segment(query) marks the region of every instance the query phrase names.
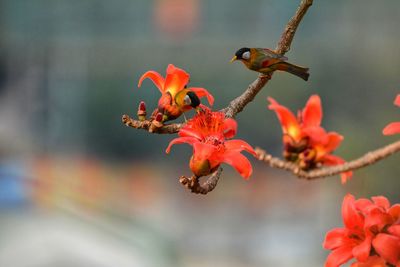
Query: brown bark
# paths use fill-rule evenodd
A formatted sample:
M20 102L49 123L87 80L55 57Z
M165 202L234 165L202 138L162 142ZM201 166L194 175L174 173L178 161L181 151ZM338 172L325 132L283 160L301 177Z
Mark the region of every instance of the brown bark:
M400 140L384 147L369 152L358 158L340 165L319 168L307 171L300 169L299 166L291 162L285 161L275 157L267 153L262 149L256 147L256 151L259 160L264 162L273 168L277 168L286 170L291 172L298 177L304 179L311 180L335 175L339 174L343 172L356 170L376 163L377 162L388 157L393 154L400 151Z

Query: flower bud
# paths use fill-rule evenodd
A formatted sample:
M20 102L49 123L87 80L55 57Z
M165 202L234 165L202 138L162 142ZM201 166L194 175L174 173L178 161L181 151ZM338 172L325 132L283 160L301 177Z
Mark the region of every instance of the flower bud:
M153 132L157 129L162 127L163 125L162 120L163 122L163 114L161 113L157 113L157 114L154 119L151 123L150 127L149 128L149 132Z
M137 115L139 120L142 121L146 120L146 106L144 101L141 101L138 108Z
M190 161L189 166L193 173L195 175L198 177L206 176L212 173L215 170L211 170L209 160L205 159L199 160L201 159L196 159L192 156Z

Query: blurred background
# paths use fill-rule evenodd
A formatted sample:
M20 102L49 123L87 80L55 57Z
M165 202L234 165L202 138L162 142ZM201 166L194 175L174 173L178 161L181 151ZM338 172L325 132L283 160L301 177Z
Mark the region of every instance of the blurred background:
M190 174L188 163L192 148L186 145L176 146L169 156L164 151L172 135L153 135L126 127L121 122L121 114L135 115L139 101L144 100L152 111L159 98L159 91L147 80L138 91L137 83L140 76L149 69L163 73L171 62L191 73L191 86L207 88L216 98L215 109L223 108L258 76L238 63L228 64L236 49L244 46L274 48L289 18L294 14L299 1L179 0L96 1L0 0L0 266L11 267L93 266L97 267L164 267L322 266L328 252L321 246L326 230L342 225L340 207L344 195L350 191L358 197L385 195L393 202L400 202L399 156L395 155L385 161L356 172L352 180L343 186L338 176L309 182L300 180L288 173L270 168L252 159L254 173L249 181L245 181L227 165L217 188L207 196L192 195L179 184L177 177ZM281 130L275 114L267 109L266 97L271 96L293 110L301 109L311 94L320 94L324 110L323 126L346 136L336 153L348 160L396 140L399 136L385 137L380 132L387 123L400 120L400 110L392 104L400 85L400 1L339 0L334 1L316 1L303 20L287 55L291 62L310 67L311 76L308 82L286 73L277 73L255 100L237 117L239 128L237 137L279 156L281 152Z

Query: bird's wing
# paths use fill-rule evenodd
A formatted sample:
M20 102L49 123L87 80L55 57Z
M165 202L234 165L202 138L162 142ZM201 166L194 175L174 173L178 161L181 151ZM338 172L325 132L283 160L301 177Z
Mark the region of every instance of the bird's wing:
M265 48L258 48L259 52L263 54L267 57L269 57L275 59L279 59L283 61L286 61L288 58L275 52L275 51Z

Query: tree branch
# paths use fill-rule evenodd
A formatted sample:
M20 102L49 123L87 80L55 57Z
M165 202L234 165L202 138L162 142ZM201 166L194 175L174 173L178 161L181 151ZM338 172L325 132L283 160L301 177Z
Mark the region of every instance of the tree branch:
M143 129L148 131L152 133L163 134L171 134L179 132L179 131L183 124L177 123L170 124L166 124L160 127L152 127L152 121L146 120L142 121L138 120L135 120L128 116L128 115L124 114L122 117L122 122L127 126L137 129Z
M222 172L222 168L220 166L218 169L207 178L205 182L201 183L200 184L199 179L201 177L195 177L197 176L193 175L189 178L185 177L186 176L181 176L179 182L183 185L193 193L200 194L204 194L204 195L212 191L217 185L219 179Z
M291 19L286 26L285 31L282 33L281 38L275 51L283 55L284 54L290 50L290 47L297 29L302 19L306 13L309 7L313 4L313 0L302 0L302 1L294 16Z
M285 161L275 157L267 153L262 148L256 148L256 152L260 161L262 161L272 167L286 170L291 172L298 177L303 179L312 180L325 177L332 176L339 174L343 172L356 170L373 164L383 159L388 157L393 154L400 151L400 140L384 147L372 151L365 154L359 158L343 164L330 167L325 167L312 170L308 171L303 170L297 165L291 162Z
M238 113L242 111L246 105L252 101L255 97L267 83L271 79L272 73L270 75L266 75L260 74L256 80L248 86L248 88L238 97L231 101L229 105L220 111L225 113L227 117L235 117ZM312 4L314 0L302 0L295 14L287 24L276 49L276 52L283 55L290 50L290 47L297 29L301 21L308 9Z

